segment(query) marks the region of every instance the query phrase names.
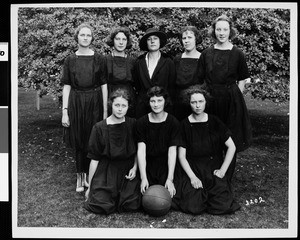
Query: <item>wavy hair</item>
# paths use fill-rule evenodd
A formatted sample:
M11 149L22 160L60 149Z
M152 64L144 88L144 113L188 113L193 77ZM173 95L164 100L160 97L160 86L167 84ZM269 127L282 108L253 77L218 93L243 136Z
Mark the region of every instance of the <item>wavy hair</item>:
M131 97L129 93L126 89L120 88L119 88L115 90L109 95L108 102L108 107L111 108L114 100L115 99L119 97L121 97L127 100L128 102L128 107L131 107L131 101L132 101Z
M148 102L150 105L149 101L150 103L150 98L155 97L153 96L160 97L162 96L165 100L165 107L169 105L170 103L171 105L171 103L168 91L166 90L162 87L158 86L153 86L155 87L151 87L147 92Z
M196 44L197 46L197 44L201 44L202 40L202 36L200 34L199 30L194 26L186 26L182 28L180 33L179 36L178 34L181 45L183 45L182 40L182 36L184 32L189 31L193 32L195 36Z
M231 39L231 40L235 38L237 34L237 31L235 27L233 27L233 24L229 17L226 16L226 15L222 15L218 17L213 21L211 26L209 30L209 34L214 40L218 40L216 38L215 31L216 27L216 23L220 21L227 21L229 23L230 31L229 39Z
M195 94L199 93L203 95L206 101L206 104L207 106L212 99L212 98L210 94L206 89L204 86L200 85L195 85L191 86L185 90L184 91L182 97L183 103L187 104L185 105L190 105L190 100L192 95Z
M130 36L130 32L129 28L125 27L116 27L118 28L114 28L111 32L110 35L109 35L107 40L106 43L108 46L113 47L114 45L114 39L117 34L121 32L126 36L127 40L127 42L126 49L130 49L132 46L132 41Z
M90 29L91 30L92 38L91 43L92 43L94 39L94 35L93 31L94 31L91 25L87 23L83 23L79 25L75 31L74 36L75 41L78 43L78 36L81 29L86 28Z

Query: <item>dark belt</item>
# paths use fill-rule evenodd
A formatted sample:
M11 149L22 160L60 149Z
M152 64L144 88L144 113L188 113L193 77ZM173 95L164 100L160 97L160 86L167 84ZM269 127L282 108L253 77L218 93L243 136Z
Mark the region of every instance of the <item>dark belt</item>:
M72 88L72 90L74 90L76 92L87 92L85 93L90 92L92 92L101 90L101 87L95 87L95 88L81 89Z

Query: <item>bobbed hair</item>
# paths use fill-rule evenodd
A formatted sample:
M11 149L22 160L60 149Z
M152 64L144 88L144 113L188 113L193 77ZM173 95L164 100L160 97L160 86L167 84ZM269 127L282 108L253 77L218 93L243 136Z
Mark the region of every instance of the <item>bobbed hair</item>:
M195 36L196 44L197 46L197 44L201 44L202 40L202 36L200 34L199 30L194 26L186 26L182 28L179 35L179 39L182 46L183 45L182 40L182 36L184 32L189 31L193 32Z
M168 91L162 87L158 86L153 86L155 87L152 87L147 91L148 103L150 106L150 98L155 97L153 96L160 97L162 96L165 100L165 107L169 105L170 103L171 105L171 103Z
M208 105L212 98L209 92L201 85L195 85L191 86L185 90L184 89L183 95L183 99L184 103L188 105L190 104L191 97L194 93L195 94L199 93L203 95L206 101L206 106Z
M128 91L127 90L122 88L119 88L115 90L109 95L108 102L108 107L111 108L114 100L119 97L121 97L127 100L128 102L128 107L131 107L131 100L132 100L130 95Z
M86 23L83 23L79 25L75 31L74 38L77 43L78 43L78 36L81 29L86 28L90 29L91 30L92 38L91 43L93 42L94 38L94 36L93 29L90 24Z
M218 17L213 21L211 26L209 30L209 34L215 41L216 39L215 31L216 27L216 23L220 21L227 21L229 23L230 31L229 39L231 39L231 40L235 38L237 34L237 32L236 28L233 27L233 24L229 17L227 17L227 16L223 14L224 15L222 15Z
M121 32L126 36L127 40L127 42L126 49L130 49L132 46L132 41L130 36L130 32L129 28L125 27L116 27L118 28L114 28L111 32L110 35L109 35L107 40L106 43L108 46L113 47L114 45L114 39L117 34Z

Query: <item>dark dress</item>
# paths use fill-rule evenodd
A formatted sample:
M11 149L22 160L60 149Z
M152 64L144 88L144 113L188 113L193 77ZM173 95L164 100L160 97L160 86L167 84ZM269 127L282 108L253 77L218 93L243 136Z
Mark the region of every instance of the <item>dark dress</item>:
M89 161L86 157L90 133L93 125L103 119L103 100L102 96L101 85L106 84L105 71L104 65L105 61L104 57L96 53L92 56L77 56L73 54L67 57L64 63L61 82L64 84L71 85L71 89L68 104L68 112L70 123L70 127L64 129L64 140L68 146L76 150L77 172L88 172Z
M247 66L244 54L240 49L235 46L233 46L232 50L221 50L210 47L203 51L200 57L200 69L201 77L204 81L213 98L213 100L207 108L207 112L215 115L219 117L221 121L223 121L232 132L232 137L237 149L237 152L243 151L249 147L252 141L252 130L247 108L243 95L238 87L237 82L250 77Z
M134 136L135 132L135 124L136 120L128 117L126 117L125 122L118 124L110 125L104 120L96 124L93 128L89 143L89 150L88 157L99 162L96 170L90 184L90 192L87 200L84 205L86 209L95 213L104 214L110 214L114 212L120 212L137 211L140 207L141 202L140 183L139 176L137 176L131 181L125 178L131 168L133 167L136 154L136 144Z
M173 101L174 96L175 69L174 63L171 57L161 51L161 56L159 60L151 78L150 77L147 66L145 58L146 57L146 53L138 57L138 58L135 64L134 71L134 76L135 84L138 96L137 95L136 111L136 115L137 119L152 111L148 102L147 93L148 89L154 86L158 86L162 87L167 90ZM170 104L169 106L165 108L166 112L172 113L172 108Z
M158 123L150 122L148 114L140 118L137 122L137 142L142 142L146 144L146 172L148 181L150 186L155 184L159 184L164 186L168 176L168 151L169 147L173 146L177 146L179 142L179 122L173 115L169 114L164 122Z
M214 175L213 176L213 171L220 168L223 162L223 155L222 150L225 143L231 134L227 127L216 117L212 115L208 115L208 121L206 122L191 123L188 118L184 119L181 123L180 129L181 135L181 141L180 146L186 149L186 158L191 168L195 174L202 182L204 188L196 189L192 187L190 179L183 169L183 173L179 178L175 178L174 182L177 192L173 199L173 207L184 212L194 214L200 214L206 211L211 214L224 214L231 213L239 209L240 205L235 202L230 184L226 174L222 179Z
M199 77L199 58L183 58L181 53L174 58L174 62L176 71L175 92L175 96L173 108L174 110L174 116L180 121L189 116L192 112L189 104L184 103L183 98L184 92L188 87L202 83Z
M115 90L119 88L126 89L129 93L131 97L131 105L128 110L127 115L127 116L135 118L135 109L136 93L134 87L133 72L134 62L135 62L134 58L128 56L126 57L121 57L117 56L107 55L106 58L107 73L108 75L107 79L108 89L108 93L109 95ZM108 115L112 114L111 113L111 109L108 109Z

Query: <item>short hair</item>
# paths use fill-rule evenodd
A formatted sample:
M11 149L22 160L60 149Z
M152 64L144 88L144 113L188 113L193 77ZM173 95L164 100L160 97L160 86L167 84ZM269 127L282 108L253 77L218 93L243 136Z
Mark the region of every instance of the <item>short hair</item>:
M182 28L180 33L179 36L180 41L181 45L183 45L182 40L182 36L184 32L189 31L193 32L195 36L196 44L196 45L201 43L202 41L202 36L200 34L199 30L194 26L186 26Z
M206 101L206 104L207 106L212 99L212 98L210 94L206 89L204 86L200 85L196 84L198 85L195 85L191 86L184 90L183 95L183 99L184 103L188 105L190 104L191 97L194 93L195 94L199 93L203 95Z
M78 36L81 29L86 28L90 29L91 30L92 38L91 43L93 42L94 38L93 28L87 23L83 23L79 25L75 31L74 38L77 43L78 43Z
M148 100L148 104L150 104L149 101L150 103L150 98L155 97L153 96L160 97L162 96L165 100L165 107L169 105L171 103L168 91L166 90L162 87L158 86L155 86L148 89L147 94Z
M121 97L127 100L128 102L128 107L131 107L131 100L132 100L130 95L128 91L128 90L121 88L119 88L115 90L110 93L108 100L108 107L111 108L114 100L119 97Z
M213 21L211 26L209 30L209 34L215 41L216 39L215 31L216 27L216 23L220 21L227 21L229 23L230 31L229 39L234 39L236 37L237 33L236 27L235 29L233 26L233 24L229 17L226 16L226 15L222 15L218 17Z
M106 42L107 45L111 47L115 46L114 45L114 39L117 34L121 32L126 36L127 40L127 42L126 49L130 49L132 46L132 41L130 36L130 32L129 28L125 27L118 27L113 29L108 37L108 40Z

